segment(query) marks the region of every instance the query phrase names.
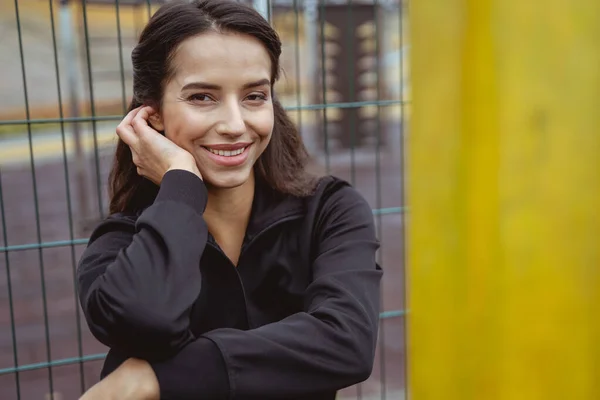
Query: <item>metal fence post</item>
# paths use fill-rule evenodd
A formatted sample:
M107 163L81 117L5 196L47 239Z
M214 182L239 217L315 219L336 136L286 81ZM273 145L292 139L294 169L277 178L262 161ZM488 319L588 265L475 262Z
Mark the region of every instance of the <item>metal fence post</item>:
M253 7L268 21L272 20L271 19L271 1L269 0L253 0Z
M596 0L547 1L491 0L439 0L426 2L416 1L411 4L413 99L411 133L409 138L408 199L410 214L407 234L409 277L409 387L411 399L481 400L600 399L600 269L600 44L600 3Z
M74 34L72 26L73 22L71 8L68 0L60 0L60 29L66 63L70 114L74 118L79 117L79 100L77 78L77 67L76 63L78 59L77 54L76 43L74 39ZM81 137L80 123L76 121L72 123L72 130L75 159L75 166L76 182L78 194L78 205L80 216L80 220L89 221L90 217L88 192L86 187L87 181L85 159Z

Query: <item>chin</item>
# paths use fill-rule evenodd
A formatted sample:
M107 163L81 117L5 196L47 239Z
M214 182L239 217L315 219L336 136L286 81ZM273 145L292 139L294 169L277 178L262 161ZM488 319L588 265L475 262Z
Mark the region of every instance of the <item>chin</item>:
M206 174L206 176L202 175L207 186L220 189L231 189L239 187L250 181L252 177L251 174L246 171L238 171L234 172L228 172L214 173Z

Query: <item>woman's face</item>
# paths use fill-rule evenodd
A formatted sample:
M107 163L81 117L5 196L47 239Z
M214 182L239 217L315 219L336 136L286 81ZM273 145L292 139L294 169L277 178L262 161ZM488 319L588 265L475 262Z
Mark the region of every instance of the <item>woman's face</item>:
M274 125L274 114L271 96L271 62L266 49L258 40L248 35L211 32L187 39L179 46L171 65L175 74L165 87L160 113L152 123L156 129L163 130L168 138L194 156L203 179L210 186L221 188L232 188L244 184L252 174L254 165L269 143Z

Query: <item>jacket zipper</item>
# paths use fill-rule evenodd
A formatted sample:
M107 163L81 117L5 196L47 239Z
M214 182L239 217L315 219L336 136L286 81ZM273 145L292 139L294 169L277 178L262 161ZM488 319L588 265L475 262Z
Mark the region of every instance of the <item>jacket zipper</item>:
M218 245L218 243L212 243L210 240L206 243L215 250L226 260L229 265L234 271L236 275L239 287L241 288L244 301L244 312L245 312L248 329L250 329L250 323L248 309L245 289L240 275L237 268L229 258Z
M238 267L236 267L226 254L225 254L216 241L213 243L214 239L206 241L208 244L225 258L230 266L235 272L237 277L238 283L242 290L242 294L244 299L244 305L248 329L252 329L252 322L248 311L247 298L244 285L238 270L239 265L241 265L242 257L249 247L259 238L264 234L278 225L298 218L298 215L292 215L280 219L270 224L259 232L247 243L243 245L240 254L238 261Z

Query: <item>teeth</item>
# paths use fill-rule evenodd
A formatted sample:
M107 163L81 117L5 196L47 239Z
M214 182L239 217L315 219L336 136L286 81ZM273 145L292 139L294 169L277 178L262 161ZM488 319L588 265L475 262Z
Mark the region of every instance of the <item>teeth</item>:
M246 148L243 148L231 151L223 150L215 150L208 148L207 148L211 153L222 156L229 157L238 155L243 153L245 149Z

